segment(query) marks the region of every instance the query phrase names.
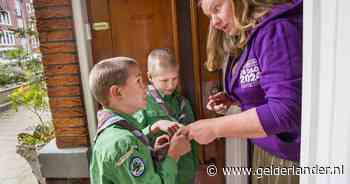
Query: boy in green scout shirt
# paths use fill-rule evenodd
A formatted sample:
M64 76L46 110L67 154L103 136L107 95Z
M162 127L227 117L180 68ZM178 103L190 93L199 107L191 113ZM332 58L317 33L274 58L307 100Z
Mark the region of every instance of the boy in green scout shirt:
M177 123L168 121L157 121L154 125L146 127L142 132L139 123L131 115L137 111L146 107L147 103L146 88L143 82L139 68L135 60L125 57L118 57L102 61L95 65L91 71L89 78L89 83L91 91L96 100L104 107L98 113L98 129L92 151L92 156L90 166L91 184L175 184L177 174L178 170L176 162L180 157L190 151L190 143L185 136L175 133L171 138L166 135L157 139L153 147L145 134L153 134L159 131L176 131Z
M141 127L146 127L154 124L159 120L169 120L178 122L184 125L187 125L195 120L189 101L180 94L177 90L179 79L179 66L175 60L174 56L169 49L155 49L148 55L148 77L150 85L148 87L147 104L147 108L134 114L135 117L141 125ZM177 164L178 166L177 184L190 184L194 182L194 178L199 165L198 156L198 146L193 140L191 143L192 151L180 158Z

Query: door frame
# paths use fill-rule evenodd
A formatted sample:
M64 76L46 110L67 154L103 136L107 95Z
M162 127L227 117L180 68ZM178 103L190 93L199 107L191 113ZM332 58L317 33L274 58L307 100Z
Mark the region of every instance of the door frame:
M347 20L350 15L348 8L350 5L350 1L344 0L333 1L321 0L310 0L304 2L303 59L302 123L301 162L301 166L315 167L316 165L325 167L345 165L346 173L340 176L334 175L304 175L300 176L300 183L315 184L343 184L350 183L349 164L350 166L350 132L349 97L350 91L349 80L350 57L349 53L350 31L350 22Z

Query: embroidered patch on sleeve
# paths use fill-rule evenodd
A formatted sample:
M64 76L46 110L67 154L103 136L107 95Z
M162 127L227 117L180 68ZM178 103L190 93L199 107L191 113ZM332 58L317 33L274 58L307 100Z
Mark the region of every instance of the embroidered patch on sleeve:
M122 165L130 156L134 153L135 149L134 147L131 147L130 150L121 157L120 158L117 162L116 164L118 167Z
M130 160L130 162L129 167L130 171L133 176L138 177L143 175L145 171L145 164L142 158L136 156L134 157Z

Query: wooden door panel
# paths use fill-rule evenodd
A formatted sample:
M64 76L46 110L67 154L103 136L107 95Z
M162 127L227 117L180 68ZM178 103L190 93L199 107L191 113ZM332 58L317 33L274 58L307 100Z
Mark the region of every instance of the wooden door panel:
M167 0L111 0L110 3L109 10L112 22L111 23L113 46L113 55L118 56L123 55L132 57L141 63L141 67L143 71L146 71L147 56L150 51L155 48L162 48L166 47L174 50L171 1Z
M93 63L95 64L101 60L104 59L109 58L113 56L112 51L113 50L112 43L112 30L110 29L105 30L101 31L94 31L91 27L92 39L92 50L94 62ZM107 12L109 5L108 0L87 0L88 8L87 6L88 12L90 25L97 22L105 22L109 23L110 21L110 15L108 10Z

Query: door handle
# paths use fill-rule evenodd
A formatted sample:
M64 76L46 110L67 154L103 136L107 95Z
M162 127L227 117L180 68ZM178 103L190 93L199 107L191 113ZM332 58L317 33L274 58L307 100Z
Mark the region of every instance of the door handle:
M108 22L96 22L92 24L92 29L95 31L101 31L108 30L110 27Z

